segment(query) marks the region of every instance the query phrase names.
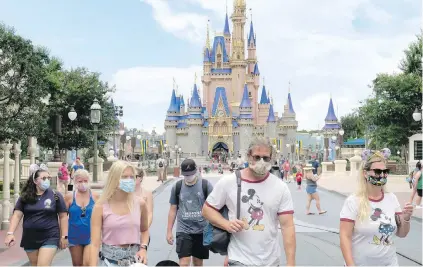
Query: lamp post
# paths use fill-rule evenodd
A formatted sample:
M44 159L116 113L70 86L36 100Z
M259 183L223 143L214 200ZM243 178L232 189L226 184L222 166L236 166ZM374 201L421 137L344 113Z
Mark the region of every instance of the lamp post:
M59 137L61 134L61 125L62 119L61 115L56 115L54 121L55 140L54 154L53 161L54 162L59 162L61 161L59 147L58 142L59 144Z
M298 162L299 160L299 155L300 157L299 153L300 155L299 144L297 143L295 144L296 150L296 152L295 152L297 156L296 159Z
M119 118L117 117L122 117L123 115L123 106L114 106L115 113L115 117L117 121L117 127L119 127ZM117 156L116 141L116 131L114 131L113 134L113 144L114 154L115 158ZM119 131L119 135L122 136L121 131L120 129Z
M98 135L97 137L98 131L98 124L100 123L101 119L101 107L99 104L97 99L94 99L94 101L90 108L90 120L92 125L93 123L94 131L94 159L93 166L94 164L93 175L93 182L96 183L98 178L98 172L97 174L98 168L97 169L98 162L97 143Z
M122 129L119 130L120 140L120 146L119 155L119 159L123 159L124 151L124 141L126 138L124 137L125 131Z
M423 139L423 121L422 117L423 111L423 106L422 104L421 111L420 113L417 107L412 115L414 120L417 121L421 121L421 125L422 137ZM408 157L406 155L405 159L406 161ZM416 155L415 153L415 157L416 159ZM423 98L423 94L422 97ZM423 99L421 100L423 101Z

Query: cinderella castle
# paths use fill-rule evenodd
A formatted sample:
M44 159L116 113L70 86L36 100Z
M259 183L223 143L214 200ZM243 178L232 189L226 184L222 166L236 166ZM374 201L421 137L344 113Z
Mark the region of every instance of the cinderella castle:
M246 0L234 0L233 13L231 17L232 25L232 34L229 25L228 13L226 15L223 33L215 36L211 46L208 26L206 42L203 53L202 97L195 81L191 95L186 104L183 96L177 94L174 87L172 94L165 122L165 132L166 144L171 148L178 146L183 153L190 153L194 156L202 156L219 152L244 155L253 136L266 136L276 145L281 154L286 156L294 151L298 124L292 102L290 93L288 93L281 118L275 110L273 100L264 84L260 87L260 72L256 54L257 44L253 24L251 20L247 38L245 38L246 10Z

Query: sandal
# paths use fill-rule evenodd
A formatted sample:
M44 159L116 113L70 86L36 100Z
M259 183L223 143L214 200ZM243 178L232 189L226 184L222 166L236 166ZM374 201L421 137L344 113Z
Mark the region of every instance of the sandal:
M314 215L316 213L309 212L307 213L305 214L307 215Z
M319 212L319 216L320 215L327 213L327 211L321 211L323 212Z

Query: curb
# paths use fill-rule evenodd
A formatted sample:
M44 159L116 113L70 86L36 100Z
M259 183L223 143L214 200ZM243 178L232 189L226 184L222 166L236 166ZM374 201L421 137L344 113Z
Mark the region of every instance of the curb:
M169 178L155 189L152 191L153 197L153 198L157 196L159 194L169 185L177 179L179 177L172 177L174 178ZM11 265L14 266L31 266L29 260L21 260ZM64 252L64 250L58 250L56 253L56 255L60 253ZM102 188L103 187L99 188L102 189Z
M318 185L318 189L320 189L326 191L326 192L335 194L344 198L348 197L349 195L344 194L337 191L328 189L323 187L319 187ZM411 218L413 220L417 222L423 223L423 219L419 217L412 215Z

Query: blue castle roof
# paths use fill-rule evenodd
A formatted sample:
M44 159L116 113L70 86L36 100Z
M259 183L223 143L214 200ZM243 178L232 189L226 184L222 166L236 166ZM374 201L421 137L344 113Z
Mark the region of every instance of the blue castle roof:
M329 104L328 111L326 116L325 121L338 121L337 117L336 117L334 109L333 104L332 98L331 97Z
M295 113L292 102L291 95L292 94L288 93L288 108L289 112L295 114Z
M201 106L200 98L198 93L197 86L198 85L194 84L193 94L190 101L190 107L193 108L200 108Z
M249 45L253 44L255 47L256 43L256 39L254 35L253 23L251 20L250 27L250 31L248 37L248 45Z
M240 108L251 108L252 106L251 107L251 102L249 97L248 92L247 84L245 84L244 89L243 96L242 100L240 104Z
M273 104L270 104L269 113L267 120L267 122L276 122L276 119L274 115Z
M206 48L205 48L203 61L206 62L210 62L210 51L208 47Z
M267 95L265 86L263 85L261 97L260 102L260 104L269 104L270 102Z
M180 104L181 106L185 106L184 99L182 95L180 97Z
M260 75L259 66L258 68L258 64L257 61L254 67L254 71L253 74L256 75Z
M224 30L225 31L223 31L225 35L229 35L231 34L230 32L229 25L228 14L226 13L225 21Z
M219 103L219 99L221 99L223 103L225 111L227 116L230 114L228 103L226 95L226 91L224 87L217 87L216 89L215 96L213 104L212 112L212 116L216 116L217 108Z
M211 62L215 63L216 59L216 53L219 45L221 46L222 54L222 58L223 62L229 62L229 58L227 54L224 37L222 36L215 36L214 39L213 47L211 52L210 57Z
M172 93L170 104L168 110L168 112L179 112L179 106L177 102L175 91L173 88Z

